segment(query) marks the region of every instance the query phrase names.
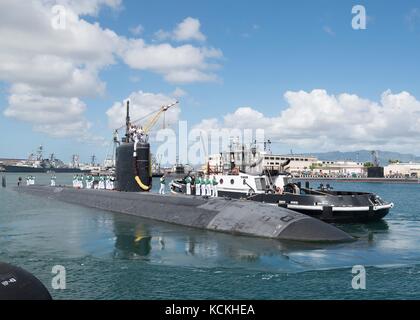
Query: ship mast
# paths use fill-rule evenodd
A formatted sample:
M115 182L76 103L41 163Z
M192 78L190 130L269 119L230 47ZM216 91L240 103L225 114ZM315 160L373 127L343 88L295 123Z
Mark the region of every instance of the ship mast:
M129 136L130 122L129 105L129 100L127 100L126 109L126 127L125 142L129 143L128 142L130 141Z

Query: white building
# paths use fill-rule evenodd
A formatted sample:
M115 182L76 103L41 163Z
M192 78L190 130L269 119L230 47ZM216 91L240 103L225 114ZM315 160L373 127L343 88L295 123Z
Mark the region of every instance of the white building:
M234 161L236 167L240 168L244 166L247 172L258 174L266 170L270 171L273 174L280 172L284 170L293 174L300 174L309 173L313 164L319 162L316 157L312 157L292 155L276 155L246 148L247 149L235 149L234 151L211 155L207 159L210 170L214 172L218 171L222 171L222 169L229 170L231 167L231 162ZM291 161L286 165L284 165L289 159ZM203 168L205 172L207 168Z
M364 167L364 163L351 161L318 161L313 167L312 173L317 175L338 176L343 177L366 176L366 168Z
M291 160L289 164L284 167L289 172L293 174L299 174L308 173L313 165L318 162L318 158L309 156L287 155L264 155L263 163L265 168L269 170L274 171L282 164L289 160Z
M390 164L384 167L384 175L387 177L420 177L420 163L413 163L409 162L411 163L398 163Z

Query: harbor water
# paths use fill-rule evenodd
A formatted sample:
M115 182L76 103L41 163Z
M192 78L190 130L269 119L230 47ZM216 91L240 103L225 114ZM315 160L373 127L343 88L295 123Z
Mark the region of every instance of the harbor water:
M55 299L420 299L420 184L338 183L330 183L334 188L355 191L370 191L378 194L385 200L394 202L395 206L383 221L369 224L354 224L338 226L355 237L357 241L341 244L317 244L288 242L237 236L193 229L120 214L86 208L15 192L14 188L20 175L25 183L26 174L3 173L7 180L7 188L0 188L0 260L22 267L31 272L45 284ZM352 268L357 264L366 268L366 290L356 290L352 288ZM66 268L66 290L54 290L51 283L53 278L52 268L58 264ZM57 185L70 184L74 174L57 174ZM49 184L50 174L34 174L37 184ZM154 180L154 193L158 188L159 181Z

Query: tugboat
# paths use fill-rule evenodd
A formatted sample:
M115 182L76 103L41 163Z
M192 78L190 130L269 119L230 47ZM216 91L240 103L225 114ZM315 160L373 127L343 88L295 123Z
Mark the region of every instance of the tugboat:
M224 175L219 174L211 176L217 180L217 196L221 197L237 199L243 199L276 205L289 209L332 223L360 223L376 221L381 219L386 216L393 207L393 203L386 202L377 195L372 193L363 192L335 191L328 185L325 187L321 185L318 189L310 188L307 181L304 188L300 182L295 183L290 180L290 176L286 175L279 175L273 185L266 175L257 176L241 172L237 175L228 174ZM174 193L185 193L186 188L184 180L175 180L171 182L171 191Z
M321 185L315 189L310 187L307 181L303 187L301 182L294 182L290 174L278 171L274 177L267 169L260 174L249 173L259 160L256 160L250 164L241 163L238 167L235 162L235 153L232 149L229 153L229 169L225 170L223 163L215 167L208 162L206 166L207 177L216 182L215 187L210 187L211 193L205 195L237 199L242 199L275 205L305 214L319 219L329 223L365 223L380 220L388 214L394 204L385 201L375 194L366 192L336 191L329 185ZM179 179L171 182L170 186L173 193L186 193L186 186L185 179ZM246 149L242 146L239 153L241 160L250 158ZM222 161L223 155L217 161ZM284 162L283 167L288 164ZM195 183L190 184L194 187Z

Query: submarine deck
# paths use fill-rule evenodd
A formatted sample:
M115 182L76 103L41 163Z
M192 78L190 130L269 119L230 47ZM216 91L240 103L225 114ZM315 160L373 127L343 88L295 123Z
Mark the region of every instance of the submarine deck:
M323 222L300 213L283 208L261 203L244 200L234 200L218 198L208 198L193 196L184 196L162 195L150 193L137 193L89 189L76 189L67 187L36 186L15 187L16 191L83 206L136 216L191 227L235 234L286 240L325 242L342 242L354 240L351 236L339 229Z

